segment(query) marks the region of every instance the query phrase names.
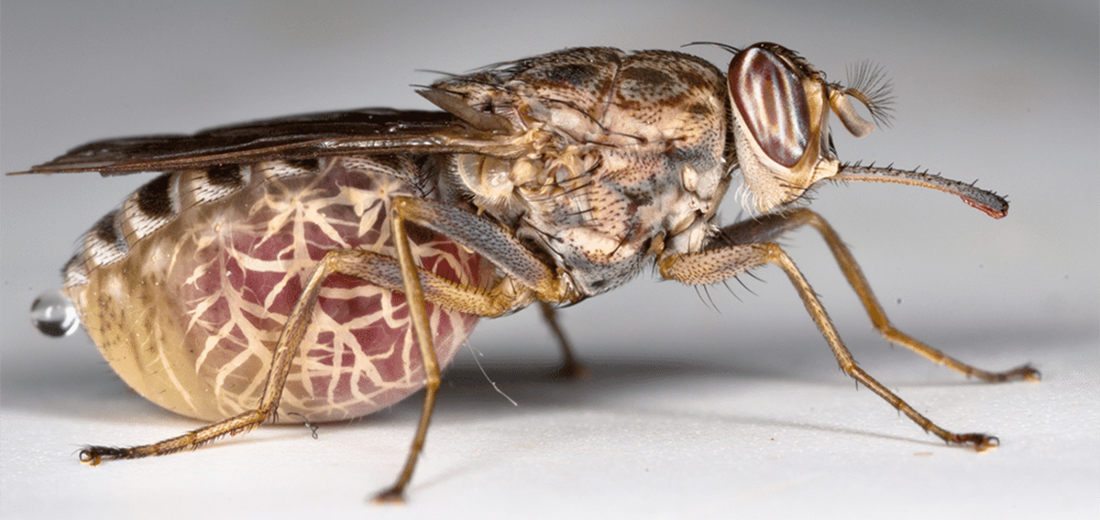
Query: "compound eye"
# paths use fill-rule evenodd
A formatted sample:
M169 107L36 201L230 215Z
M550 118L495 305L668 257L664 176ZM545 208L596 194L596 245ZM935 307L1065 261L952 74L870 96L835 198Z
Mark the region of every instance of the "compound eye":
M731 62L728 77L731 96L737 112L761 150L773 161L787 168L795 166L805 153L811 140L810 110L802 80L789 64L771 51L758 44L738 53Z

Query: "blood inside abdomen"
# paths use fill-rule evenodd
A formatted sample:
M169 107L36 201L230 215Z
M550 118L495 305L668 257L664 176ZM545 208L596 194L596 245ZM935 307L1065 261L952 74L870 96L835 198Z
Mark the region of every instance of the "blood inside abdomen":
M272 176L259 166L253 167L249 184L223 200L183 209L177 219L135 244L123 261L91 270L86 285L68 288L94 341L118 374L147 399L176 412L205 420L222 419L255 408L266 383L273 351L286 321L318 261L333 249L363 249L394 257L390 236L389 203L394 196L427 197L383 164L357 159L324 161L321 172L290 177ZM404 295L340 273L327 277L312 316L312 322L297 353L277 411L283 420L326 421L360 417L397 402L424 386L424 374ZM489 268L479 256L432 232L412 232L414 254L422 267L455 282L477 286L489 275ZM439 364L448 364L474 328L478 317L427 304Z

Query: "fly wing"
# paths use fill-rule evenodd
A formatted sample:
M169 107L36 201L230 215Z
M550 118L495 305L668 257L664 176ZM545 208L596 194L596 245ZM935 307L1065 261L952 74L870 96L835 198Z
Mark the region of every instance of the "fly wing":
M469 151L477 147L476 143L492 139L490 131L479 129L450 113L435 111L409 111L378 108L367 108L358 110L314 113L263 120L205 130L193 135L159 135L101 140L80 146L53 160L16 174L96 171L105 176L151 171L162 171L279 159L300 159L339 155L369 155L398 152L429 153Z

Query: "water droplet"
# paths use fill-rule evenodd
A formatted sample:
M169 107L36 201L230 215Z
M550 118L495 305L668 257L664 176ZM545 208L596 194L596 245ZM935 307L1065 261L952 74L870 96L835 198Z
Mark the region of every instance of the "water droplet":
M79 325L79 318L72 302L58 290L51 290L40 295L34 302L31 309L31 319L36 328L45 335L55 337L67 336L76 330Z

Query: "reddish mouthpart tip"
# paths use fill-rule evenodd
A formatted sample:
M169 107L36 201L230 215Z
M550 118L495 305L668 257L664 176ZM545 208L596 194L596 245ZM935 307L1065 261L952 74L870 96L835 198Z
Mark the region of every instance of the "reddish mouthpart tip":
M995 219L1000 219L1007 216L1007 207L1003 209L995 209L986 205L977 202L971 199L965 197L961 197L966 204L979 210Z

